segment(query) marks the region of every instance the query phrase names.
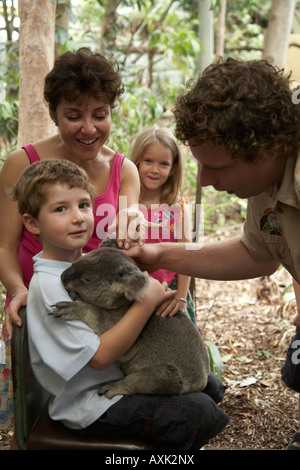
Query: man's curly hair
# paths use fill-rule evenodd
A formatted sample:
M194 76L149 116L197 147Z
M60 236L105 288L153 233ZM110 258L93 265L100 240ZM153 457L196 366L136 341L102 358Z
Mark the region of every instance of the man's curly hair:
M225 145L233 157L241 158L253 163L279 156L288 156L298 152L300 139L300 106L293 104L292 99L293 91L290 86L290 75L284 75L283 71L263 60L249 61L243 61L230 58L225 61L219 60L207 67L194 86L186 93L178 97L173 111L176 123L175 133L177 138L187 144L194 146L208 141L218 145Z

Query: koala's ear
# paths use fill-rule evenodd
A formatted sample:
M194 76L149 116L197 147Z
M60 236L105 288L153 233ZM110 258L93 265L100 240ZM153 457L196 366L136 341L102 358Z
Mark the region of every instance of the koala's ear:
M116 239L108 238L108 237L101 243L100 247L106 247L115 248L119 248L117 242L117 240Z

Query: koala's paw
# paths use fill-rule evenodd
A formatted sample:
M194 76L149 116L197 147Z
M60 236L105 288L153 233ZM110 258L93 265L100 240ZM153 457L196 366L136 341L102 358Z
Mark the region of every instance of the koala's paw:
M79 307L80 306L77 306L75 300L74 302L64 301L60 301L62 302L58 302L55 306L55 308L52 313L56 317L58 317L64 320L70 320L75 319L77 318L76 313L76 312Z
M122 380L120 381L112 382L108 382L103 385L99 388L98 393L100 395L104 395L108 398L112 398L116 395L125 395L127 394L123 387L121 385Z

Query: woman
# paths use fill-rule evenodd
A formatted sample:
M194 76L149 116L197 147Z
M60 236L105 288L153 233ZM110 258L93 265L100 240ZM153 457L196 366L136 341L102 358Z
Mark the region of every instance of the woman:
M74 162L86 170L96 190L96 198L94 210L95 220L95 231L92 239L86 247L86 251L97 248L107 229L119 209L119 196L126 196L126 208L138 203L139 193L139 179L137 170L134 164L119 153L105 145L110 135L112 110L116 100L123 91L121 79L116 65L98 53L93 53L84 47L76 52L67 52L57 59L52 70L45 78L44 97L49 107L50 115L57 127L59 132L55 135L13 152L5 161L0 177L0 253L1 257L0 278L8 293L6 304L6 323L8 338L12 337L12 323L20 324L20 319L17 312L21 306L26 305L28 285L32 275L32 256L41 250L41 245L23 226L22 219L18 213L16 204L9 199L6 189L13 186L26 166L40 159L55 158L66 159ZM119 234L119 244L130 243L130 239Z

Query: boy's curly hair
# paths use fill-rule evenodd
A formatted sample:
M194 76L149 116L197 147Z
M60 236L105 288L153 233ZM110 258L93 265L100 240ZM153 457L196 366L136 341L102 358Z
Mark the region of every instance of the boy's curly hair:
M179 96L173 110L176 123L175 133L177 138L185 143L194 146L209 141L218 145L225 145L233 157L241 158L253 163L279 156L288 156L298 152L300 137L300 106L293 104L292 97L293 91L290 86L290 75L284 75L283 70L274 67L265 60L249 61L243 61L229 58L224 63L221 59L207 67L194 86L185 94Z
M80 188L84 190L90 195L92 204L94 202L95 190L85 170L74 163L65 159L59 159L52 158L48 159L43 159L32 164L26 167L13 188L8 189L7 191L11 199L18 202L18 209L21 216L28 212L32 217L37 218L41 207L45 202L47 198L49 190L54 186L58 184L65 185L71 188Z

